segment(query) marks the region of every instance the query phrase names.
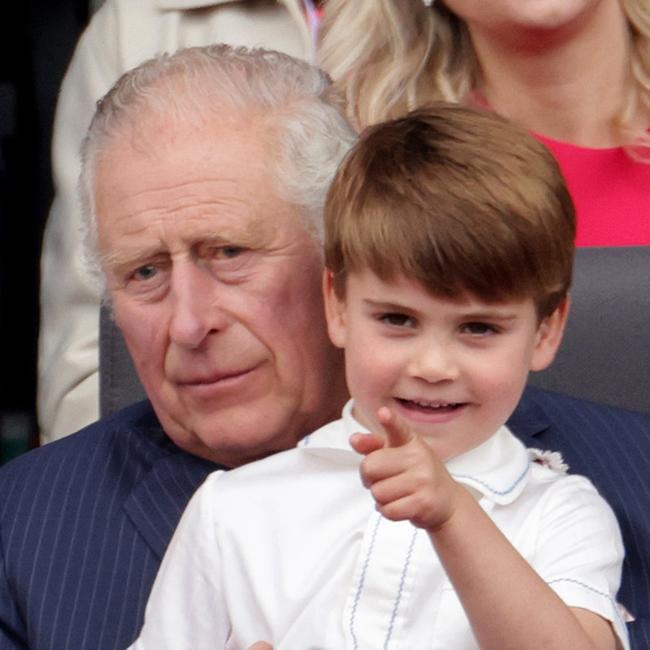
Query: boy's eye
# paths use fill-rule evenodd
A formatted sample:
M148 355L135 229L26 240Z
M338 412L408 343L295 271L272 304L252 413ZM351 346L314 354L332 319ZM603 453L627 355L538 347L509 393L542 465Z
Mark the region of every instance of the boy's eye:
M409 316L405 314L399 313L385 313L380 315L379 315L378 319L382 322L393 327L414 327L415 323L414 319Z
M498 333L498 329L493 325L483 322L470 322L463 324L462 329L466 333L475 336L483 336Z

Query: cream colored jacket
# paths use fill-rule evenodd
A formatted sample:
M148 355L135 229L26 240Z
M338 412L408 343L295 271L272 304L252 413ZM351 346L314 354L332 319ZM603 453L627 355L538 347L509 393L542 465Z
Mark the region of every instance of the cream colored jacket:
M300 0L257 1L243 0L106 0L94 16L80 40L63 82L55 119L52 157L55 197L45 231L41 264L41 319L39 343L39 366L38 405L41 442L47 442L71 433L97 419L99 410L98 349L98 324L100 296L84 268L80 230L81 217L77 194L77 182L80 170L79 148L93 114L96 101L104 95L122 73L158 53L188 46L222 42L241 45L270 47L307 60L313 56L312 38Z

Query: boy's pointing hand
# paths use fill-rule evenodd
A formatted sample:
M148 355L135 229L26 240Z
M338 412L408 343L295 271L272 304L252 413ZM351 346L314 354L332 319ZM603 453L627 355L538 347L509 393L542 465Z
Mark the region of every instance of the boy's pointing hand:
M382 515L394 521L409 520L416 526L432 531L437 530L449 520L454 511L458 492L461 487L451 478L444 465L425 441L384 406L376 413L385 433L355 434L350 438L350 444L357 452L366 456L360 467L362 482L371 492Z

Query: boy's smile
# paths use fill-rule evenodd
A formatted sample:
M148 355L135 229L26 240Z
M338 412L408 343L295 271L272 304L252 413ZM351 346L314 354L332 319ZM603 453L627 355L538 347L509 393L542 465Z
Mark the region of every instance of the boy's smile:
M461 402L450 402L439 400L424 400L416 398L414 399L395 397L396 412L406 411L405 415L407 419L426 423L431 422L445 422L456 416L468 404Z
M355 400L355 417L372 430L381 430L376 418L377 408L387 406L396 413L414 430L424 437L443 460L479 445L492 435L511 415L523 391L529 370L541 370L550 363L559 343L566 313L565 304L540 324L533 299L515 299L504 302L486 302L466 294L454 300L434 296L415 281L402 277L384 282L369 270L348 275L345 299L339 299L333 289L330 276L326 274L324 283L330 335L335 344L345 349L348 387Z

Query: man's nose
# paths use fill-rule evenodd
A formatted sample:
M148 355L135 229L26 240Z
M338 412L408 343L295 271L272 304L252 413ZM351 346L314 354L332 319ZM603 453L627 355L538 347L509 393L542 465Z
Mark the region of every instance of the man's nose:
M415 350L409 366L409 372L411 376L432 383L455 380L459 375L459 369L457 356L454 351L452 342L427 339Z
M172 271L171 284L171 316L169 330L170 339L177 344L192 349L198 348L210 333L218 331L224 328L227 320L223 311L219 304L218 293L219 287L215 279L205 270L191 260L186 260L175 265Z

